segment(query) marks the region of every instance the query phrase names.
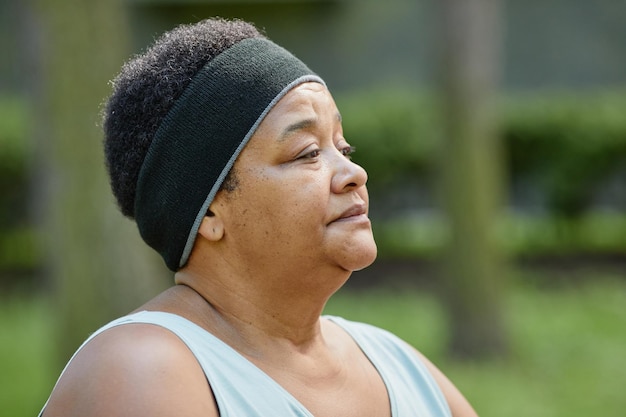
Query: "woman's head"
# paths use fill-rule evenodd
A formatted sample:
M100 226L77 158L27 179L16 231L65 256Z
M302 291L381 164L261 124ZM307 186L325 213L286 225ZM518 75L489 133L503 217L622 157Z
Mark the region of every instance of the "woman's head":
M193 246L200 224L217 192L223 187L231 188L227 178L236 159L265 116L281 98L298 85L308 82L324 84L308 67L286 50L266 39L252 26L244 22L216 19L180 27L164 35L145 53L126 64L114 82L114 91L107 105L104 119L106 160L114 193L124 214L135 219L144 240L162 255L170 269L176 270L185 264Z

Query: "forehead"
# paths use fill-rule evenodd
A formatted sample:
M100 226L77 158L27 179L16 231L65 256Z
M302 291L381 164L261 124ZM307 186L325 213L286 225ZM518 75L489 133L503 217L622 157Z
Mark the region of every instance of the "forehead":
M326 87L318 83L311 82L299 85L284 96L271 110L259 126L256 132L272 133L279 140L293 131L309 128L316 124L341 122L341 118L331 94Z

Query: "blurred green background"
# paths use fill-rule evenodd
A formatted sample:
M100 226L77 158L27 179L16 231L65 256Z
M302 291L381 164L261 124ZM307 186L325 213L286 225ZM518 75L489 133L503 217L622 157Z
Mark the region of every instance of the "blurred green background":
M529 416L620 416L626 408L626 239L626 24L626 3L609 0L501 1L498 14L492 87L494 140L485 150L498 175L493 206L478 228L493 228L493 246L484 251L492 278L479 281L449 271L455 258L484 244L466 233L462 244L455 246L456 227L443 195L469 189L462 176L446 187L442 180L462 158L451 158L446 101L446 79L455 76L444 63L445 47L440 2L433 0L314 0L252 1L135 0L100 2L72 0L0 0L0 241L0 416L33 416L41 408L68 356L93 329L145 301L172 282L160 260L143 248L132 223L117 215L106 181L100 150L99 107L108 93L108 83L124 61L165 29L210 16L240 17L262 26L270 37L299 56L326 79L342 113L346 138L358 148L354 159L368 170L372 220L380 256L372 267L355 273L347 285L330 302L326 312L380 325L398 334L428 355L456 382L482 416L522 415ZM470 329L479 341L457 335L459 327ZM476 318L459 322L458 315Z

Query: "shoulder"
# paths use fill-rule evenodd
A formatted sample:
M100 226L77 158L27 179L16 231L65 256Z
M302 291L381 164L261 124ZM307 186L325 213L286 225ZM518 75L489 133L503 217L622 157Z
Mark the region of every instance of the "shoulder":
M477 417L476 413L470 404L464 396L442 371L420 352L414 349L415 352L420 358L436 382L443 394L449 407L453 417Z
M192 353L180 339L167 329L151 324L133 323L113 327L99 334L82 347L67 367L52 393L43 417L66 416L134 416L139 415L162 416L218 416L211 390L201 368Z
M453 417L477 417L476 413L462 394L443 372L442 372L424 355L412 346L391 332L369 324L350 321L339 317L325 316L340 326L346 331L358 342L361 347L367 347L370 359L383 361L387 364L395 359L408 358L410 361L400 360L396 364L403 369L397 372L401 373L410 364L419 363L419 367L427 372L434 381L444 397Z

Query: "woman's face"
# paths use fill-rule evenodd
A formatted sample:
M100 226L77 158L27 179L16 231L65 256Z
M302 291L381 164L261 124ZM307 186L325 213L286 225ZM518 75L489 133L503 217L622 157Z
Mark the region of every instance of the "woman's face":
M295 88L279 101L262 122L234 165L237 182L237 188L231 192L220 191L211 207L224 221L224 239L247 264L260 268L277 268L286 272L299 270L324 272L324 268L339 268L346 271L362 269L372 263L377 255L368 215L367 173L350 160L351 147L343 136L340 114L328 90L319 83L305 83Z

